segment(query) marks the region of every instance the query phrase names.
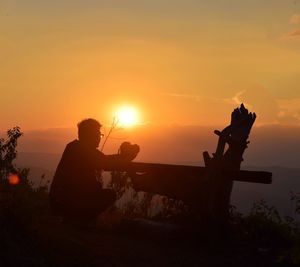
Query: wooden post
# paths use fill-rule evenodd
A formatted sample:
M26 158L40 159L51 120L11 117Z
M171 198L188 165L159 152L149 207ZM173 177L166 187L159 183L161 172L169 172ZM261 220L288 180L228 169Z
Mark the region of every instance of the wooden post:
M223 172L226 171L239 171L241 163L243 160L242 156L247 146L248 142L247 140L256 117L255 113L249 113L243 104L232 112L230 125L220 132L216 130L215 134L219 136L218 144L215 152L211 158L207 152L203 152L204 161L207 168L208 192L207 205L203 212L207 221L208 220L209 224L216 224L221 227L226 225L229 217L229 212L230 200L233 184L233 179L225 179ZM228 145L227 151L225 151L226 145Z

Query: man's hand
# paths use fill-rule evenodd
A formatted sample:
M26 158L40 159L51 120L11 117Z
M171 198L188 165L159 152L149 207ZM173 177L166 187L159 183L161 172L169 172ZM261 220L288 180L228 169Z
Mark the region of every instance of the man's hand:
M136 157L140 150L139 146L136 144L134 144L134 145L128 142L123 142L120 147L119 150L119 154L120 154L122 159L126 161L131 161Z

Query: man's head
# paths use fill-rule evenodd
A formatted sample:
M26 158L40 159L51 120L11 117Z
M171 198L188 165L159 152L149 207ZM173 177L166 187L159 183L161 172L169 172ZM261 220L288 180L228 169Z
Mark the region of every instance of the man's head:
M78 137L79 141L83 143L86 146L94 148L98 147L102 136L100 130L101 126L102 126L97 120L90 118L89 119L85 119L78 123Z

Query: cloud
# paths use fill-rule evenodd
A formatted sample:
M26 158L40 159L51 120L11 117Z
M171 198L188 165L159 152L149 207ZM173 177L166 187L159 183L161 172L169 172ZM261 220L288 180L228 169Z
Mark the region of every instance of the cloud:
M300 15L299 14L295 14L290 18L289 22L290 24L294 24L295 25L300 24Z
M247 93L247 90L243 90L238 92L228 101L236 105L240 105L242 103L249 109L253 109L253 107L250 103L246 102L245 98L242 96Z
M289 42L295 43L293 42L298 42L300 38L300 29L295 29L297 30L294 30L290 32L284 34L277 40L281 41L291 43Z
M278 105L274 96L270 92L270 91L263 87L257 85L245 90L237 92L232 99L238 104L244 103L244 104L251 112L255 112L258 116L258 119L257 123L261 124L272 123L276 123L278 111Z
M242 91L238 93L237 94L235 97L231 98L222 98L202 96L193 94L182 94L172 93L168 93L162 94L173 98L182 99L191 100L195 102L199 102L203 103L203 102L207 103L224 104L229 104L234 106L238 104L240 104L240 102L238 99L239 94L243 94L245 92L243 91Z
M296 29L298 30L295 30L286 34L287 37L295 37L300 36L300 29Z
M294 42L298 40L299 40L300 34L300 29L298 28L299 29L294 29L294 30L283 34L279 37L278 41L291 42L293 43ZM300 16L299 14L295 14L290 18L289 23L295 25L300 25Z
M219 108L223 108L225 110L231 107L233 108L242 103L239 98L243 93L244 95L245 90L238 92L234 97L230 98L225 98L211 97L203 96L192 94L186 94L168 93L162 94L176 99L188 100L199 103L205 103L211 105L218 105ZM250 109L251 105L244 102L243 102L246 106L247 104Z
M300 98L295 98L291 99L278 99L277 101L279 109L279 111L277 115L280 123L296 124L300 124Z
M270 90L258 85L247 89L237 91L231 98L216 98L190 94L181 94L173 93L163 94L175 99L181 104L183 100L187 102L190 108L199 106L199 114L202 114L200 108L204 108L210 112L204 114L212 121L220 123L225 122L229 111L243 103L249 111L254 112L258 115L257 125L273 124L290 125L300 125L300 98L283 99L275 97ZM196 107L193 112L198 110ZM210 107L216 107L213 109Z
M193 100L197 102L200 102L201 101L201 97L197 95L188 94L184 94L170 93L164 93L166 94L162 94L164 95L176 98L187 99Z
M259 124L273 124L296 125L300 125L300 98L285 99L281 99L277 98L268 90L262 87L258 86L245 90L239 91L232 97L231 101L237 104L244 103L247 108L252 111L258 113Z
M165 115L164 116L169 116L169 122L179 122L185 125L217 125L222 126L229 121L231 110L237 107L236 103L229 99L224 98L205 95L205 92L198 91L200 92L193 94L185 94L175 93L171 92L162 94L162 98L164 98L165 107L164 111ZM174 112L174 107L178 107L178 112ZM173 107L168 110L168 106ZM170 115L166 115L169 111Z

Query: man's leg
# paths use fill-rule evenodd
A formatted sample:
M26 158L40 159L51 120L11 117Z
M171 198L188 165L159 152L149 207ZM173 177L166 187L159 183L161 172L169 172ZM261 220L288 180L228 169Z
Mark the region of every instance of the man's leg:
M99 214L104 211L108 208L112 206L116 200L116 194L114 190L110 189L101 189L98 196L97 197L96 207L95 208Z
M96 219L98 215L99 215L107 209L112 206L116 200L116 194L114 190L110 189L102 189L97 192L97 195L93 196L89 201L89 205L88 203L86 212L87 210L86 216L91 220Z

